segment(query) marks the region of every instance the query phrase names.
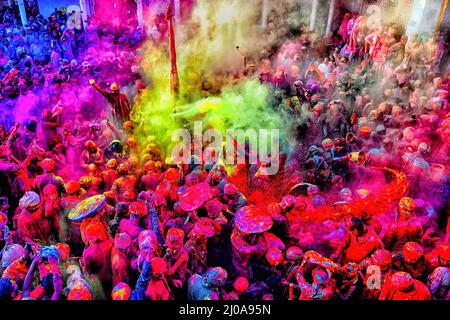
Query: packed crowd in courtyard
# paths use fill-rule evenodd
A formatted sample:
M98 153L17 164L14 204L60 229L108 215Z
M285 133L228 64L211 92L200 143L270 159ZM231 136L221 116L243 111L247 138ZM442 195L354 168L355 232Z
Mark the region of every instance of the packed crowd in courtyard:
M289 143L281 147L279 172L273 176L264 176L261 164L228 165L191 156L187 164L175 164L161 142L142 143L136 132L142 129L142 114L147 96L153 94L154 81L142 76L144 43L167 51L168 27L163 15L155 19L153 27L146 30L130 20L118 26L91 18L86 26L74 13L56 9L52 15L44 18L37 8L29 7L27 27L22 26L18 10L6 6L0 9L0 300L299 300L321 299L344 300L450 300L450 239L448 155L450 146L448 33L443 30L425 36L405 35L404 27L394 23L374 28L361 13L347 12L340 17L338 30L322 37L304 28L294 34L274 18L259 36L266 43L259 54L244 57L243 68L212 75L193 69L190 84L199 98L217 97L225 87L249 82L264 86L270 93L270 111L283 118ZM287 45L275 45L278 38L285 38Z

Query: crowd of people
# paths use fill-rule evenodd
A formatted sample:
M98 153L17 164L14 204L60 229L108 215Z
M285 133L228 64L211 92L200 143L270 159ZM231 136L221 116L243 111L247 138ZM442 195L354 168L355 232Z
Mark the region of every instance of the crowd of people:
M283 150L280 172L274 177L261 175L258 165L238 165L230 175L223 164L206 162L193 156L186 165L173 164L159 143L138 145L133 107L140 103L140 94L152 88L139 77L139 45L146 39L143 29L127 26L121 29L90 20L88 26L63 10L57 10L46 20L35 9L23 28L16 10L6 7L1 9L0 84L1 93L0 160L1 300L300 300L319 299L352 300L450 300L450 236L447 163L450 145L448 43L445 34L437 33L424 37L414 34L407 38L400 25L370 26L363 15L346 13L337 31L323 38L304 29L284 46L275 47L269 42L280 29L275 21L269 21L265 34L267 45L257 57L246 57L244 71L231 77L209 79L199 84L205 96L212 95L227 83L255 80L268 86L272 95L271 107L287 119L295 148ZM386 207L362 206L396 181L394 176L375 168L388 168L406 176L401 196L383 198ZM331 207L337 213L324 219L323 213ZM285 187L297 186L289 192L279 192Z

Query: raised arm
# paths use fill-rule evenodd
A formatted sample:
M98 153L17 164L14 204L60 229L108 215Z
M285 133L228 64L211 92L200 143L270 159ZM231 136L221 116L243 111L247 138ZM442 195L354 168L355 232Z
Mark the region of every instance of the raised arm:
M151 218L152 230L155 234L159 244L163 246L165 242L161 231L160 228L157 211L153 205L149 203L147 204Z
M145 262L144 260L142 271L137 281L135 288L132 292L131 295L130 300L144 300L145 298L146 291L149 283L151 279L151 264L149 260L149 255L147 255Z
M95 80L91 79L90 81L89 79L89 83L99 92L106 98L108 99L109 97L109 93L105 90L96 84Z
M295 271L295 276L299 287L302 291L309 288L310 285L309 285L304 276L304 272L303 267L298 267Z
M48 260L51 267L51 271L53 276L53 282L54 292L51 298L51 300L59 300L63 290L62 276L58 266L59 262L59 260L55 258L49 256Z
M24 298L29 297L32 289L32 284L34 276L35 271L38 264L40 262L41 256L40 254L36 254L29 268L26 276L24 280L22 292L22 298Z

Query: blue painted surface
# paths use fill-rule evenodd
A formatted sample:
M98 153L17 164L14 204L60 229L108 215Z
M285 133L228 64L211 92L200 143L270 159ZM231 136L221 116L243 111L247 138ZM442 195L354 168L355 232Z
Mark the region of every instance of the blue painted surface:
M66 7L66 8L70 6L71 5L75 5L79 6L79 1L77 0L40 0L38 1L40 10L44 17L48 17L54 10L55 8Z

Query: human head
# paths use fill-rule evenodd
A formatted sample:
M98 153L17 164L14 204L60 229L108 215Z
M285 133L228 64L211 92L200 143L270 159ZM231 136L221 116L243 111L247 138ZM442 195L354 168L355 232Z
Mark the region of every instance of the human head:
M70 247L68 244L64 243L57 243L54 245L57 250L58 250L59 258L61 260L66 260L69 258L70 254Z
M2 268L6 268L10 265L15 261L19 260L22 257L24 249L21 245L17 244L14 244L7 246L4 248L2 257L1 262L1 266ZM8 230L9 233L9 229L5 229Z
M1 278L0 279L0 301L3 300L11 300L17 295L18 287L13 280L9 277L3 277Z
M403 258L406 264L413 264L418 262L423 255L423 250L422 246L415 242L408 242L404 245L403 250Z
M414 200L415 199L413 199L409 197L404 197L402 198L401 198L398 205L398 209L401 217L403 218L407 218L415 215L416 204Z
M5 158L7 157L9 152L8 151L8 147L5 145L0 145L0 158Z
M392 109L391 113L393 117L395 117L401 114L402 114L403 110L401 106L397 105L394 105L392 108Z
M85 231L85 235L86 239L89 243L93 243L97 242L100 238L103 231L104 231L104 227L102 223L100 222L92 222L86 227Z
M166 244L169 249L176 250L182 247L184 243L184 240L185 234L183 230L178 228L171 228L167 231L166 238Z
M426 143L425 142L421 142L418 147L417 150L419 152L423 155L427 154L430 150L430 146Z
M318 285L324 285L328 282L329 278L329 276L328 272L324 269L320 267L316 267L312 272L313 282L313 284Z
M61 143L57 143L59 144L56 144L54 148L54 152L58 153L56 154L60 154L62 153L64 148L62 144Z
M185 176L185 182L187 186L192 186L200 182L200 178L195 174L189 174Z
M163 258L159 257L155 257L151 259L152 273L153 276L158 278L159 277L163 276L166 273L167 269L167 264L165 260Z
M8 210L10 207L8 198L5 196L1 196L0 199L0 212L4 212Z
M364 234L365 228L364 223L360 219L352 217L349 228L349 231L353 233L354 235L359 236Z
M132 216L136 218L140 218L143 217L148 214L148 209L145 203L146 202L140 201L133 201L135 202L131 202L129 206L129 212L130 216Z
M330 150L333 146L333 141L329 138L327 138L322 141L322 148L326 151Z
M441 77L437 77L433 79L433 84L436 86L434 87L440 88L442 85L443 81Z
M37 210L39 208L40 202L40 198L38 194L33 191L29 191L24 194L24 196L20 199L19 203L19 207L26 208L29 212L33 212Z
M264 294L262 298L262 300L267 301L274 300L274 298L273 294L267 293L268 294Z
M83 284L84 283L78 282L71 288L67 297L67 300L92 300L92 296L90 290Z
M114 246L118 249L123 250L127 250L130 246L132 242L132 240L130 236L126 233L118 233L115 235L114 242Z
M303 252L301 248L294 246L290 246L286 251L286 259L292 262L298 262L302 259L303 255Z
M92 175L97 173L97 166L93 163L92 163L88 165L87 169L87 173Z
M436 250L439 258L440 264L445 267L450 267L450 244L447 244L443 243L445 244L440 244Z
M134 128L132 121L128 121L130 120L126 121L123 124L123 129L126 131L131 132Z
M387 270L391 267L392 263L392 254L387 250L382 249L378 249L372 254L372 258L374 262L382 271L386 271Z
M358 264L353 262L350 262L341 267L340 270L344 272L344 278L351 279L349 278L353 278L358 275L358 273L360 270L360 268Z
M220 287L225 284L228 275L226 270L220 267L215 267L207 270L203 276L204 282L205 285L209 287Z
M115 159L111 159L107 161L106 166L107 169L116 169L117 165L117 160Z
M234 199L238 192L238 191L235 185L230 183L227 183L224 187L223 192L223 196L225 200L229 200Z
M55 162L52 159L46 158L45 159L41 161L40 165L41 167L45 173L50 173L54 172L56 166Z
M350 188L344 188L340 190L340 195L342 200L343 199L345 201L350 201L352 200L352 196L353 194Z
M156 166L155 163L155 161L149 160L145 162L144 167L144 171L147 173L153 172Z
M43 190L43 196L46 202L47 201L54 201L58 199L58 191L56 186L52 184L49 184L45 186Z
M395 272L391 279L393 287L402 292L409 292L412 288L414 284L414 283L413 279L409 273L405 272Z
M86 141L84 145L86 150L91 153L95 153L97 151L97 147L95 143L91 140L87 140L89 141Z
M131 289L129 285L124 282L119 282L113 289L111 294L111 298L114 300L129 300L131 295Z
M120 163L117 168L118 174L122 176L125 175L127 175L129 171L129 167L128 163L123 162L125 163Z
M406 141L411 142L415 137L415 129L411 127L408 127L403 130L403 137Z
M118 83L117 82L113 82L110 87L111 92L115 94L119 94L120 90L120 87Z
M209 217L213 219L218 217L221 213L222 209L222 205L218 199L212 199L208 201L204 204L204 205L207 211Z
M282 264L284 260L283 254L280 249L279 249L275 247L270 247L267 251L265 256L267 261L272 267L276 267Z
M92 186L92 177L86 176L81 176L79 180L80 187L84 189L85 190L89 190Z
M128 211L128 207L129 207L127 203L121 202L119 202L115 205L115 209L116 213L119 217L123 217L127 215Z
M319 195L320 191L319 187L316 185L311 185L307 187L307 193L308 197L312 198L313 197L317 195Z
M226 176L226 171L224 166L220 164L215 164L212 169L210 173L211 177L213 181L218 182L225 176Z
M129 300L129 299L131 295L131 289L128 284L124 283L125 282L120 282L113 288L111 296L112 298L112 300Z
M283 197L280 203L279 204L280 209L283 211L287 211L294 208L296 201L295 197L291 195L286 195L288 196Z
M137 195L133 192L135 191L130 190L126 190L126 192L125 190L122 197L123 199L123 201L127 201L130 202L135 200L136 196Z
M322 113L324 106L323 108L323 104L319 104L321 103L317 104L313 107L313 111L314 115L318 116Z
M240 294L244 292L248 289L249 285L247 278L240 276L241 277L237 277L233 283L233 286L234 290Z

